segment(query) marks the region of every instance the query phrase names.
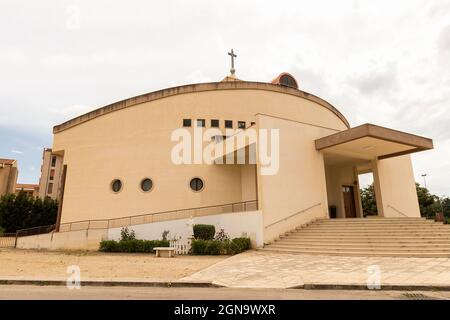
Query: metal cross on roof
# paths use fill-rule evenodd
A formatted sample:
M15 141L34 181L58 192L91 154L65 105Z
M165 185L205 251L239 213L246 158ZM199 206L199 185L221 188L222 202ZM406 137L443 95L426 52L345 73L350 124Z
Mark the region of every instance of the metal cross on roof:
M230 53L229 51L228 54L229 55L231 56L231 67L230 72L233 77L235 73L234 62L234 58L238 57L237 56L234 52L232 48Z

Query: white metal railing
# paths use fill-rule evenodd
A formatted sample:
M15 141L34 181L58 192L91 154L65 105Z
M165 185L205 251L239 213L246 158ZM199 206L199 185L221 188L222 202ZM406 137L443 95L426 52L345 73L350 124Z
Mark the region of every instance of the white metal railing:
M257 199L243 202L232 203L182 209L152 213L140 215L122 217L109 219L87 220L64 223L60 225L59 232L77 231L95 229L108 229L157 222L203 216L226 213L243 212L258 210L258 204Z
M321 202L320 202L302 210L295 213L279 220L272 223L264 227L267 228L271 227L274 225L278 224L278 223L286 221L298 215L299 214L303 213L307 211L308 211L313 208L321 205Z
M316 207L321 205L323 203L321 202L320 202L305 209L299 211L286 217L267 225L266 228L266 229L271 227L281 222L287 221L288 220L292 218L301 213L303 213Z
M398 213L404 216L405 217L410 217L408 216L402 212L391 205L388 204L387 207L389 207Z

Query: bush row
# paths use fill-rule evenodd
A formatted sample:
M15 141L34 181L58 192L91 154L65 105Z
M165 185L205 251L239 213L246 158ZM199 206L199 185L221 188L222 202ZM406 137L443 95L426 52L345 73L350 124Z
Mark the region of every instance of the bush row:
M205 240L199 239L193 240L192 245L192 249L191 251L193 255L210 255L231 254L235 254L243 252L251 248L250 238L241 238L235 238L231 240L224 241L214 240Z
M120 240L122 241L109 240L101 241L99 251L106 252L116 252L139 253L152 253L154 247L169 247L169 240L142 240L132 239L130 240Z
M215 231L215 226L213 225L202 224L198 224L193 226L193 230L194 236L195 239L206 240L212 240L214 239Z

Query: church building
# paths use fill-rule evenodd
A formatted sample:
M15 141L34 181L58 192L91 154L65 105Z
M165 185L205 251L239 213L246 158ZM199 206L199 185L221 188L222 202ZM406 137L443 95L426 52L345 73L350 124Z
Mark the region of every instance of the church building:
M212 223L234 236L249 235L255 247L269 243L287 231L321 218L340 219L363 218L358 174L373 173L378 216L386 218L420 217L410 153L433 149L432 139L368 123L353 128L339 110L324 99L303 91L297 79L289 73L282 73L273 80L258 82L241 80L236 77L233 64L230 76L219 82L190 84L161 90L125 99L100 108L55 126L51 153L54 159L61 159L61 168L57 177L60 202L56 231L54 235L88 230L100 238L114 238L121 226L131 226L139 237L156 239L165 229L180 237L189 236L186 223ZM196 147L212 155L208 162L196 156ZM189 143L179 137L193 136ZM196 133L202 134L200 142L196 142ZM208 130L214 134L205 136Z

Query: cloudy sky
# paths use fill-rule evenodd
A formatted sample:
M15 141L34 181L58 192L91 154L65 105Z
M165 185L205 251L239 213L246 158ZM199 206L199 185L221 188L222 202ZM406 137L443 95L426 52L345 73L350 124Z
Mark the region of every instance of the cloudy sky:
M282 71L289 71L299 80L301 89L320 96L334 105L344 114L353 126L369 122L433 138L435 150L412 155L416 180L423 183L422 174L427 173L427 185L433 193L450 195L450 0L416 1L360 1L356 0L342 1L178 1L44 0L38 1L0 0L0 157L19 159L20 169L19 182L38 182L43 147L52 147L52 126L93 109L132 96L171 86L195 82L220 81L229 71L228 49L234 48L238 55L236 63L237 76L244 80L268 81Z

